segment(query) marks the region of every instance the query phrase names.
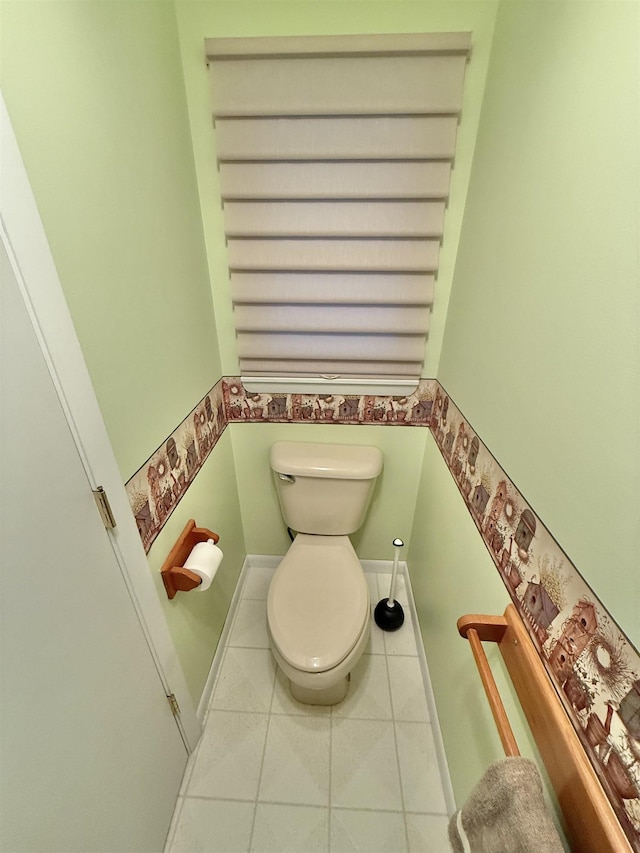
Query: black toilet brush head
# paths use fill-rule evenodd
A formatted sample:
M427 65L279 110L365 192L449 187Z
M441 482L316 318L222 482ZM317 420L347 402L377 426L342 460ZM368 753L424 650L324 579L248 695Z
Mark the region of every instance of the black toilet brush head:
M378 602L374 610L374 618L377 625L383 630L391 632L399 629L402 625L404 621L404 612L402 607L396 599L391 603L387 597Z

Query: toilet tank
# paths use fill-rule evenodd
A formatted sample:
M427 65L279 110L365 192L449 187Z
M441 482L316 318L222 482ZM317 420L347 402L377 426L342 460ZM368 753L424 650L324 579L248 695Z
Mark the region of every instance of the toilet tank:
M271 467L273 471L282 515L287 525L295 532L322 535L347 535L356 531L363 523L377 477L382 469L383 456L378 448L368 446L280 441L273 445L271 451Z

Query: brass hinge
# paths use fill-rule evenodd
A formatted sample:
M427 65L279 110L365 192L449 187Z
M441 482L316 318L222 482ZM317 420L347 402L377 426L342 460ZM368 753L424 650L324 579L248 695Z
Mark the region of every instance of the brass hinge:
M173 715L177 717L180 713L180 708L176 697L174 693L170 693L172 694L167 695L167 699L171 708Z
M116 522L114 517L105 491L102 486L99 486L93 490L94 499L104 525L106 529L114 529L116 526Z

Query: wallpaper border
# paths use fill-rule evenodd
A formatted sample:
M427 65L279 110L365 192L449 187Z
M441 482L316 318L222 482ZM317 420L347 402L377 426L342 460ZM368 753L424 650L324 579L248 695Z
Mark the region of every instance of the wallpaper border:
M223 433L227 423L222 391L221 378L179 425L125 484L129 501L146 554L166 522L184 495Z
M185 419L127 482L125 486L144 548L148 552L157 536L220 438L228 423L330 423L344 425L372 425L405 427L428 427L437 383L432 379L422 379L414 393L403 397L360 395L254 394L245 392L239 377L222 377L211 389Z
M430 424L432 435L508 592L522 618L586 752L634 850L640 852L640 656L577 569L455 405L442 386L438 383Z
M322 423L429 428L508 592L522 618L634 850L640 853L640 655L617 625L584 579L436 379L422 379L414 393L405 397L353 395L247 394L239 377L222 377L125 485L146 553L230 423Z

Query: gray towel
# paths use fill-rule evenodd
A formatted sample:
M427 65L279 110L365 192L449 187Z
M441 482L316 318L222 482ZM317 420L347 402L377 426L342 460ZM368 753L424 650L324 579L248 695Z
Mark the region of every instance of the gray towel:
M519 757L511 757L497 762L490 766L474 789L462 809L454 814L449 823L449 839L455 853L563 853L564 849L543 797L541 780L536 765L530 760ZM458 830L462 824L462 833Z

